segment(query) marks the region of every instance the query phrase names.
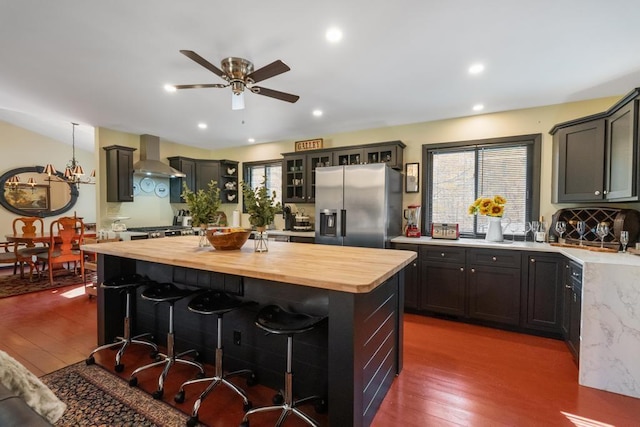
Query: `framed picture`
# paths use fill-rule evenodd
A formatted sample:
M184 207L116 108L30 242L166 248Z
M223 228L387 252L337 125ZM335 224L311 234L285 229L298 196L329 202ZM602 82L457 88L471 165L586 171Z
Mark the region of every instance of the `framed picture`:
M33 186L26 184L21 184L14 188L5 187L4 196L8 203L15 207L15 208L27 211L48 211L50 208L50 188L46 185L37 185Z
M415 193L419 192L419 163L407 163L405 167L405 193Z

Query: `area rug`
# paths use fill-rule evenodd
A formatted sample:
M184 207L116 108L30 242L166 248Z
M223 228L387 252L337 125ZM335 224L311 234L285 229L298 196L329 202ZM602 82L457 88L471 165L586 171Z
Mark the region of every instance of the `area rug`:
M82 284L82 277L73 275L62 275L54 278L54 282L51 286L47 275L37 278L35 276L31 283L28 278L21 279L19 275L12 276L0 276L0 298L4 298L28 293L68 286ZM91 275L86 275L88 283L91 279Z
M76 426L185 426L188 416L178 411L162 401L155 400L147 393L137 388L129 386L127 382L107 371L98 365L87 366L83 361L46 375L40 378L61 400L67 404L67 408L61 419L54 425L59 427Z

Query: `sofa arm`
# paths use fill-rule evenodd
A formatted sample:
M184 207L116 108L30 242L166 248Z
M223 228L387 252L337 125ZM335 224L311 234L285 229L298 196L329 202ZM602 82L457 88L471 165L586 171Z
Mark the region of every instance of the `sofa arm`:
M0 426L7 427L22 427L27 426L31 427L50 426L52 425L37 413L30 407L26 403L23 399L9 390L0 383Z

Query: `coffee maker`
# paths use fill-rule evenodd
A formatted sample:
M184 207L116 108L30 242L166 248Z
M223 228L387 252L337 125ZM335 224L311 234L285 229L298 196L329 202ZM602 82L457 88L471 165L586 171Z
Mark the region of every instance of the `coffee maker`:
M408 208L404 210L404 217L407 221L405 229L405 237L421 237L421 232L419 227L420 209L420 205L414 204L408 206Z

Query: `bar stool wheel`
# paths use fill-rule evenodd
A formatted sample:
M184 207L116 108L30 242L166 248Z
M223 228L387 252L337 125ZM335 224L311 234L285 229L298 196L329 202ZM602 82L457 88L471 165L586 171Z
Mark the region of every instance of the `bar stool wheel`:
M86 365L89 366L95 364L95 359L92 355L85 360Z
M129 385L132 387L134 387L138 385L138 379L137 377L133 377L129 379Z
M328 406L326 399L322 398L324 399L320 399L314 403L314 409L317 414L323 414L327 412Z
M251 375L247 377L246 382L247 386L251 386L250 387L257 385L255 384L258 384L257 375L256 377L255 373L252 373Z
M177 403L183 403L185 399L185 391L183 390L176 393L176 395L174 397L174 401Z
M124 368L124 364L116 364L114 368L116 372L120 373L123 372Z
M152 397L157 400L158 400L162 399L164 392L163 394L163 390L157 390L152 393Z
M240 426L238 427L250 427L250 424L248 419L247 421L245 421L241 422Z
M186 425L189 427L195 427L198 423L199 420L197 416L191 416L187 421Z
M284 401L283 393L279 392L278 393L274 395L272 399L272 403L275 405L281 405Z

